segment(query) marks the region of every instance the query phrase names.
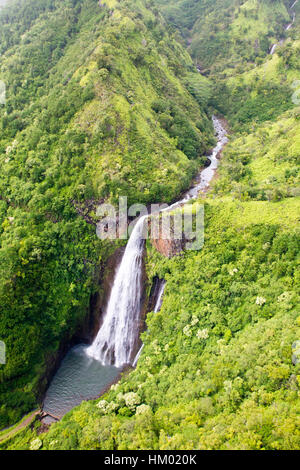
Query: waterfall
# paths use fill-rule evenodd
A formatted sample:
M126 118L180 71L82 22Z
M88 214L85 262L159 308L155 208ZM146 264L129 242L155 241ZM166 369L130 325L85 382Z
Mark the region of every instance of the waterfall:
M154 313L158 313L161 310L163 297L164 291L165 291L166 281L163 281L161 284L158 295L154 310Z
M132 362L132 358L136 346L139 330L139 324L143 293L142 274L143 255L145 243L144 229L147 216L143 216L138 221L133 230L129 240L119 268L117 271L103 323L93 344L86 349L86 354L99 361L104 365L113 365L117 367L121 367L126 364L136 365L138 359L142 351L142 347ZM186 193L182 199L165 210L170 210L185 203L190 199L195 199L200 191L206 189L213 176L218 165L218 155L228 140L226 131L219 120L213 115L213 124L218 138L218 142L209 158L211 165L200 173L200 180ZM165 284L162 284L155 308L157 313L161 307Z
M296 18L296 14L294 11L293 14L292 22L286 26L285 30L288 31L290 30L294 23Z
M271 47L270 54L273 55L275 51L278 46L278 44L275 44Z
M143 344L137 354L133 362L132 367L136 367L137 364L142 352L144 348L144 344Z
M143 254L145 241L144 232L144 224L146 216L140 218L134 228L128 243L121 263L115 278L103 324L100 329L96 338L93 343L86 351L88 355L98 360L104 365L113 365L120 367L125 364L130 364L136 343L140 314L142 298L142 272Z
M160 286L158 294L157 299L154 310L154 313L158 313L160 311L162 306L163 296L165 289L166 285L166 281L163 281ZM133 362L132 366L135 367L136 367L138 360L143 350L144 346L144 343L139 350Z

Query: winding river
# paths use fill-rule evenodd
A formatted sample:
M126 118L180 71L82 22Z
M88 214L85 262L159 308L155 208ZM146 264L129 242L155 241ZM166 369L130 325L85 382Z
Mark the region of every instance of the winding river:
M110 384L117 379L121 371L125 365L136 366L143 349L143 345L136 355L136 347L138 343L139 329L143 290L142 276L144 248L145 243L144 230L147 215L139 218L132 232L120 264L117 270L103 322L95 339L91 346L81 345L71 349L62 362L47 391L43 408L44 412L59 418L83 401L97 397ZM213 115L213 123L217 140L217 144L209 157L210 165L200 172L193 186L185 193L181 199L170 206L167 210L173 209L180 206L197 197L199 193L207 189L216 171L219 161L218 157L228 140L226 130L219 119ZM161 283L154 311L158 312L162 305L165 283Z

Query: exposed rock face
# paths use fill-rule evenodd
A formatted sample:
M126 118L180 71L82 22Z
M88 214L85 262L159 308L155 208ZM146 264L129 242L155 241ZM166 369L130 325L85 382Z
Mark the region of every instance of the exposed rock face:
M161 218L160 219L159 227L157 224L155 229L153 225L158 223L158 216L149 219L149 233L152 234L150 237L150 241L159 253L168 258L171 258L178 255L183 251L185 247L186 241L183 234L181 234L181 238L175 234L174 225L174 219L170 216L170 225L162 223ZM154 230L156 236L152 236Z

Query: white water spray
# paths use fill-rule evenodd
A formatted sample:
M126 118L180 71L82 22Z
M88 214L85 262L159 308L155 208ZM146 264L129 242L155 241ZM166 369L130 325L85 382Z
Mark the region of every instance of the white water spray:
M275 44L271 47L270 54L273 55L274 54L276 49L277 49L278 45L279 44Z

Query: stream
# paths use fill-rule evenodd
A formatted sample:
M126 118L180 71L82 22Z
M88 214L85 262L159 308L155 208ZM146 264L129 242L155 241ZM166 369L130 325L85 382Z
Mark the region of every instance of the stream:
M119 375L126 364L135 367L142 352L144 346L136 353L140 333L139 329L143 292L143 260L145 245L144 232L147 215L139 218L131 234L122 259L116 273L103 323L94 341L90 346L80 345L71 349L63 360L46 393L43 410L47 414L59 418L83 401L98 397L105 388L118 379ZM181 206L190 200L197 198L198 194L208 188L218 166L219 161L218 156L228 141L226 130L219 119L213 115L212 119L217 139L217 144L209 157L210 165L200 172L193 185L183 196L180 200L171 205L167 210ZM158 313L161 309L166 282L162 282L158 294L154 311Z
M298 0L295 0L293 4L289 8L292 14L292 22L285 26L285 31L289 31L291 29L295 22L296 18L296 14L293 10L296 5L298 2ZM270 51L270 55L273 55L279 45L283 45L284 41L284 39L281 39L277 45L277 43L272 45Z

